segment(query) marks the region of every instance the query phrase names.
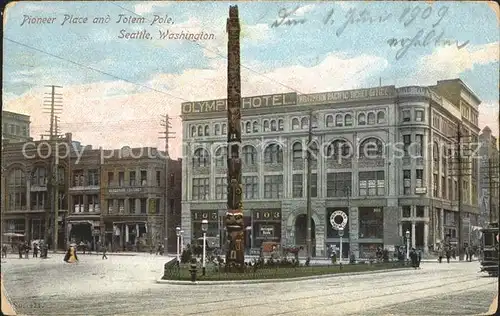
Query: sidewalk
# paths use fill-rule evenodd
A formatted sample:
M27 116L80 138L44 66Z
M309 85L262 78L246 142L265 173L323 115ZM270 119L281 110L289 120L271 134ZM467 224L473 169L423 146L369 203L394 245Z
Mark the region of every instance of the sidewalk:
M7 297L3 283L3 273L1 276L1 310L3 315L10 315L14 316L17 315L13 307L10 303Z

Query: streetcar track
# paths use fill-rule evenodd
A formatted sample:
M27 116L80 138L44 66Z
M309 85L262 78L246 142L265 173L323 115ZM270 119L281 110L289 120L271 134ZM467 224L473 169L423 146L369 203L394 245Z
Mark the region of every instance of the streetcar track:
M495 283L495 281L492 281L494 282L483 284L477 285L473 290L477 290ZM455 290L453 291L453 295L466 292L469 292L470 290L468 287L467 289L457 290L459 291ZM383 309L389 309L402 304L403 303L394 303L396 304L392 304L384 306ZM427 300L428 298L429 297L424 297L422 298L414 299L413 302ZM343 316L356 316L361 314L359 313L353 313L351 314L347 314ZM368 311L363 311L362 315L363 314L369 314L370 310L366 310ZM447 295L445 294L444 296L453 296L449 294Z
M279 303L286 304L287 302L291 302L299 300L311 299L324 297L331 296L336 293L331 293L323 294L313 295L290 299L281 299ZM226 310L234 309L235 305L231 307L228 307L210 310L205 310L192 313L184 314L182 315L197 315L210 312L220 312ZM456 284L464 282L477 281L474 279L472 280L461 280L453 282L448 282L442 285L425 288L421 290L413 290L416 291L428 290L434 288L448 286L452 284ZM256 306L260 306L270 304L275 304L275 301L271 301L267 302L261 302L253 304L240 305L235 308L246 308ZM234 302L234 299L227 299L223 300L219 300L210 302L197 303L193 304L197 306L216 303L230 302ZM377 290L385 289L393 287L405 285L407 282L403 282L399 284L393 284L382 287L378 287ZM353 302L368 299L366 298L362 298L353 300L336 303L339 304ZM342 294L349 294L359 292L359 288L355 290L347 291L342 291ZM381 295L370 296L370 298L382 297L386 296L397 295L393 293L389 294L385 294ZM175 305L171 307L177 307L194 306L191 304L183 304L181 305ZM456 275L444 278L439 279L457 279ZM303 310L307 310L317 308L317 307L302 309ZM322 304L320 306L328 305L332 303ZM275 315L281 315L285 313L272 314ZM398 295L402 293L397 293Z

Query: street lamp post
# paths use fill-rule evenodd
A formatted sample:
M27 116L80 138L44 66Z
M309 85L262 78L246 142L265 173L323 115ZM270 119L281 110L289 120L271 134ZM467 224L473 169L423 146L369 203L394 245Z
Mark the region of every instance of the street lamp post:
M177 260L179 263L180 259L180 241L181 229L180 227L176 227L177 243L177 248L176 246L177 250L176 250L177 252Z
M202 220L203 241L203 245L202 264L202 275L205 276L206 272L206 233L208 229L208 220Z
M184 231L182 229L180 232L180 253L182 254L184 249L184 245L183 238Z
M406 254L407 260L409 260L410 243L410 235L411 235L409 230L407 230L405 234L406 236L406 247L407 245Z
M340 258L339 262L342 263L343 257L343 241L344 229L342 228L341 227L338 231L338 232L340 239L340 253L339 260Z

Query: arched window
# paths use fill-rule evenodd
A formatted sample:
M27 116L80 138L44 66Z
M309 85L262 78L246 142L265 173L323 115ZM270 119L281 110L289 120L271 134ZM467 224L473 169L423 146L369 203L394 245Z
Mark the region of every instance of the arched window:
M335 118L335 126L341 127L342 125L343 127L343 118L341 114L337 114Z
M253 133L258 133L259 131L258 127L258 123L257 121L253 121L253 125L252 123L253 129Z
M215 124L214 129L214 134L217 136L219 136L221 132L220 124Z
M227 126L224 122L224 124L222 124L222 135L227 135Z
M301 129L307 129L308 127L308 119L307 117L303 117L301 120Z
M242 153L243 163L247 166L255 165L257 162L257 152L256 148L250 145L247 145L242 148Z
M196 126L192 126L191 129L191 137L195 137L197 132Z
M366 125L366 115L363 113L359 113L358 116L358 125Z
M381 111L380 110L377 114L377 123L380 124L384 124L385 122L385 112Z
M204 130L204 134L205 136L209 136L210 134L209 129L209 125L205 125Z
M352 116L350 114L346 114L344 117L344 125L347 126L352 126Z
M299 163L302 161L303 161L303 155L302 144L299 142L295 142L293 145L292 149L293 153L293 162L294 164Z
M10 171L9 175L8 182L9 187L25 187L26 185L26 180L25 173L19 168L15 168Z
M439 146L437 142L434 142L433 145L433 160L435 164L436 162L436 165L439 161L440 155L439 150Z
M372 125L375 124L375 114L373 112L369 112L367 117L368 125Z
M40 186L46 186L47 182L47 172L45 167L36 167L33 174L33 179L32 184Z
M264 161L266 164L281 163L283 162L283 154L281 146L277 144L271 144L266 147L266 148L264 152Z
M216 167L226 167L227 163L227 148L226 146L222 146L218 148L215 153L215 163Z
M344 159L350 159L352 156L353 151L352 149L352 145L348 142L344 140L340 139L337 139L330 143L330 144L327 148L326 158L330 158L335 160Z
M245 123L245 132L247 133L251 133L252 129L251 122L250 123L249 121Z
M205 167L209 166L210 162L210 159L209 154L207 150L202 148L199 148L195 150L193 158L193 167Z
M19 168L14 168L9 172L8 177L8 195L7 193L8 206L7 206L9 210L22 210L26 209L26 177L24 172Z
M264 120L263 127L264 125L264 132L266 132L270 131L270 125L268 120Z
M332 127L334 124L334 120L332 115L327 115L326 120L326 126L328 127Z
M300 127L300 123L298 118L293 118L292 121L292 130L298 130Z
M271 131L277 131L277 124L276 120L271 120Z
M283 131L284 129L284 123L283 119L279 119L278 122L278 131Z
M197 129L198 129L198 136L203 136L203 128L200 124Z
M366 139L360 144L359 149L359 157L362 158L378 158L382 157L383 153L383 145L381 141L379 139L371 137L371 138Z

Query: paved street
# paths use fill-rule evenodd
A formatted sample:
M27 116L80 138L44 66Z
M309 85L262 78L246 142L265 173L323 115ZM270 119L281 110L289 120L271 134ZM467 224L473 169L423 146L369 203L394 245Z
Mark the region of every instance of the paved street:
M398 271L369 275L345 276L303 281L260 284L241 284L212 286L155 284L156 280L161 276L166 257L150 255L128 256L110 255L109 260L102 260L98 255L79 255L80 262L72 265L63 263L63 255L53 255L48 260L32 259L8 259L1 264L5 288L18 313L25 315L68 315L75 314L98 315L205 315L213 316L228 315L424 315L476 315L487 311L497 291L497 280L478 273L478 262L445 264L424 263L421 270Z

